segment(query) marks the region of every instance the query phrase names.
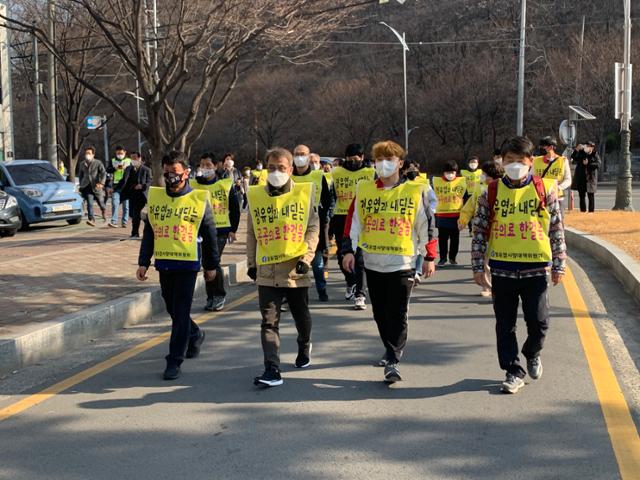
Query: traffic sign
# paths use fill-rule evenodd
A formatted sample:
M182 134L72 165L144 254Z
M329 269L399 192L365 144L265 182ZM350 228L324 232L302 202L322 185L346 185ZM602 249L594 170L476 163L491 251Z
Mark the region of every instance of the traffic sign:
M86 119L86 128L92 130L98 129L102 126L103 122L103 117L101 116L88 116Z
M577 131L575 123L571 121L567 120L563 120L560 125L559 132L559 136L561 141L566 145L573 146L577 135Z

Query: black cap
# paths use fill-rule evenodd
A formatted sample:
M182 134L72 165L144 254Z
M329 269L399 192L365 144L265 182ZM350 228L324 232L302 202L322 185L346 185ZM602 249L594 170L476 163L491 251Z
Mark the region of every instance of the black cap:
M552 146L555 148L558 146L557 141L554 137L550 136L545 136L540 140L539 145L542 146Z
M354 143L348 145L345 150L345 157L359 156L363 156L364 154L364 149L362 145L360 144Z

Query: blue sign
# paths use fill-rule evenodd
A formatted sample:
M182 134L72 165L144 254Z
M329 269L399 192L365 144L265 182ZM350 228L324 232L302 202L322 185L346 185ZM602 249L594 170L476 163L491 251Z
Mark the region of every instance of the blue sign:
M99 116L88 116L86 119L86 128L92 130L99 129L102 125L103 121L103 117Z

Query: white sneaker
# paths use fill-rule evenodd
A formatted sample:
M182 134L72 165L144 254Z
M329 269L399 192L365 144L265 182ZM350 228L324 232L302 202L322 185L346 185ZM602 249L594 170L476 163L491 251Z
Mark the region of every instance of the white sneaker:
M355 298L354 309L357 310L365 310L367 307L365 301L365 297L360 296Z
M345 294L345 300L351 300L354 298L356 289L356 285L355 284L351 286L347 286Z
M422 277L422 276L416 273L414 276L414 283L415 285L419 285L421 283Z

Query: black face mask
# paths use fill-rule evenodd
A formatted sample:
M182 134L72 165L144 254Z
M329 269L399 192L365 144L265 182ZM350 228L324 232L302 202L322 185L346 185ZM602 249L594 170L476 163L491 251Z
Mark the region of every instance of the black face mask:
M344 164L344 166L348 169L356 169L361 167L364 161L360 160L346 160Z
M408 180L415 180L416 177L417 179L418 173L419 172L414 171L407 171L405 175Z
M171 187L175 187L179 185L182 181L182 174L180 174L172 172L169 172L164 174L165 181L168 186Z

